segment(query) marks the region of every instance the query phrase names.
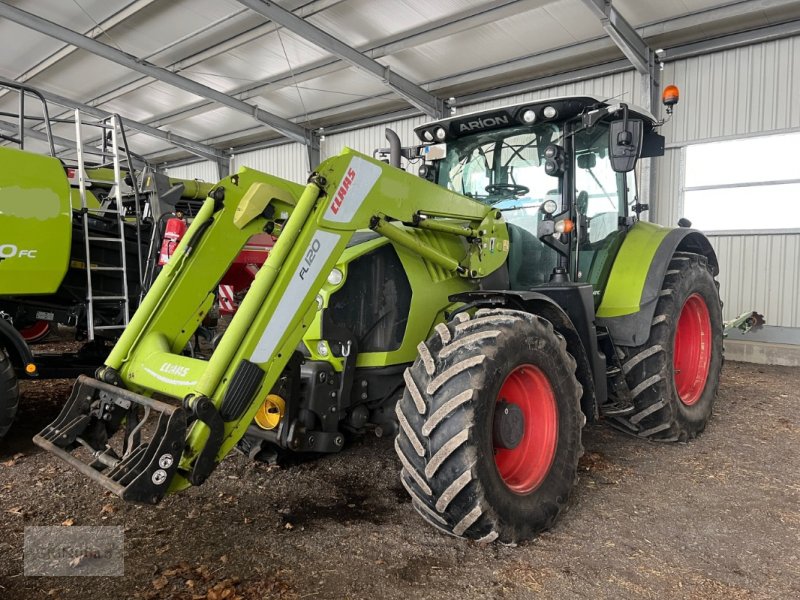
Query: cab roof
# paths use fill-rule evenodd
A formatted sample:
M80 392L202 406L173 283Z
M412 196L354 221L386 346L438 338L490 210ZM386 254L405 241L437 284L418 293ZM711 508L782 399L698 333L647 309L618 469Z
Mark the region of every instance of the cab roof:
M415 133L422 142L441 142L456 139L462 136L483 131L490 131L518 125L529 125L547 122L563 122L573 119L585 111L597 108L612 107L619 104L590 95L556 97L526 102L467 113L427 123L415 128ZM657 123L656 119L649 111L637 106L628 104L629 116L643 118L651 127ZM555 113L547 117L544 110L549 107L553 109L547 113ZM530 120L531 111L535 115L534 120ZM444 129L444 137L441 137L440 129Z

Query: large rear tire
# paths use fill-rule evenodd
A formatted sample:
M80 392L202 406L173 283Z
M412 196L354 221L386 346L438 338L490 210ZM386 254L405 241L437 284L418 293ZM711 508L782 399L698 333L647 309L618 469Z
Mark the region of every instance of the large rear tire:
M11 363L8 357L2 348L0 348L0 440L4 437L10 428L16 414L19 402L19 389L15 372Z
M690 253L676 253L672 259L661 290L648 341L639 347L620 347L622 368L633 397L634 410L629 415L613 417L615 421L627 430L641 437L659 441L688 441L704 430L711 415L718 390L723 357L723 326L718 288L704 256Z
M439 325L427 343L420 343L418 360L405 372L406 390L396 409L400 426L395 446L402 465L401 481L411 496L413 505L426 521L447 533L484 542L498 541L509 543L525 540L552 526L567 502L577 477L577 463L582 452L581 432L585 419L580 409L581 388L575 376L576 362L567 351L565 339L555 332L550 322L536 315L511 310L479 310L474 319L462 312L453 323Z

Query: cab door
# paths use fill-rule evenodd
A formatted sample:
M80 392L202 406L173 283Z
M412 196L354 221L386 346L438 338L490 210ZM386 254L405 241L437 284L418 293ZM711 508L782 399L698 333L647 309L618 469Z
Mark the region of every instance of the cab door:
M573 172L576 221L578 225L571 268L573 280L592 284L594 291L595 307L600 303L612 264L622 242L626 230L625 221L628 214L628 198L635 198L633 173L617 173L612 169L608 151L609 134L607 125L601 123L587 130L577 132L574 139L575 161Z

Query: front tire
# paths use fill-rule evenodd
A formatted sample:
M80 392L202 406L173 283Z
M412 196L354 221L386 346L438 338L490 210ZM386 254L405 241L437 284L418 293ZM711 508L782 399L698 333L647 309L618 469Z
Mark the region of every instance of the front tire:
M723 357L723 326L718 288L705 257L696 254L678 252L671 260L659 297L648 341L639 347L620 347L622 368L632 395L634 409L630 415L613 417L624 429L642 437L658 441L689 441L704 430L711 416L718 389Z
M17 412L19 400L19 389L16 375L12 365L8 357L2 348L0 348L0 440L4 437L10 428Z
M428 342L418 345L419 357L405 375L407 389L396 407L400 428L394 445L402 465L401 481L411 496L413 505L426 521L447 533L484 542L498 540L507 544L527 539L552 526L567 501L576 481L577 463L582 452L581 431L585 419L580 409L581 388L575 376L576 362L567 351L565 339L555 332L550 322L536 315L510 310L479 310L474 319L462 312L453 323L438 325Z

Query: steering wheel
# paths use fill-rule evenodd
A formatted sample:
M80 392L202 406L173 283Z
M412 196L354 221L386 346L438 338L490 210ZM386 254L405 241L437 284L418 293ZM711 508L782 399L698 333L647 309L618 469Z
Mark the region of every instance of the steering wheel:
M485 187L486 192L491 195L506 193L508 193L514 196L521 196L526 194L530 191L528 187L516 184L498 183L496 184L491 184Z

